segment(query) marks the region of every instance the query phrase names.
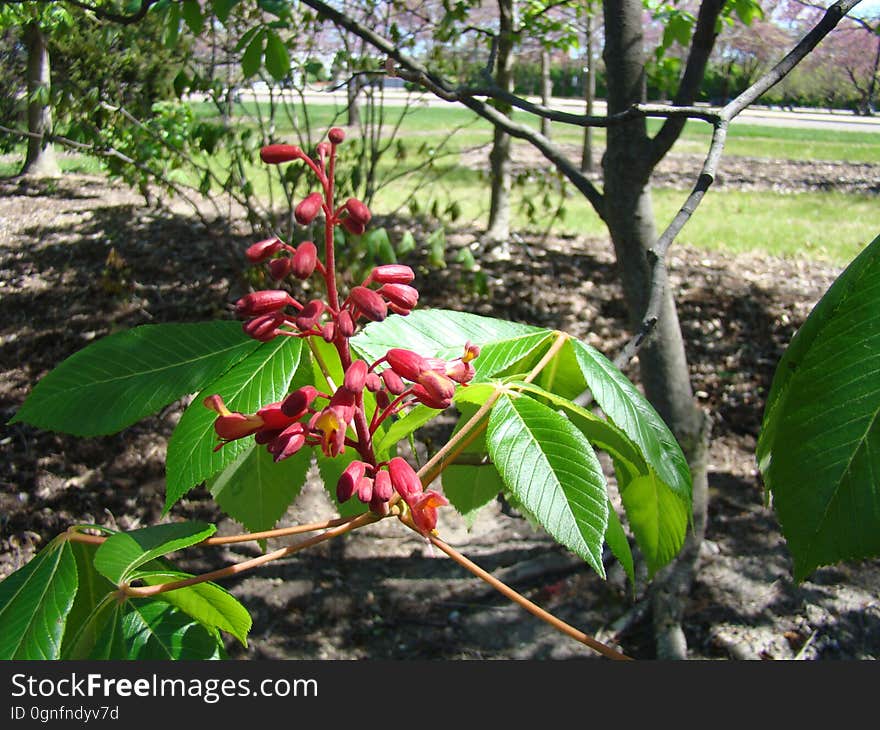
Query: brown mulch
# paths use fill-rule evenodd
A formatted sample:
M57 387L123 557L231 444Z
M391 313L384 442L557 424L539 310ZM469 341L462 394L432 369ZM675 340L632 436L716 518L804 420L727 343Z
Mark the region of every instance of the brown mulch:
M792 334L839 271L822 263L692 250L682 246L670 257L671 283L678 297L696 395L713 416L714 433L710 469L710 523L700 572L684 627L695 658L872 658L880 656L880 561L824 568L798 587L773 512L765 507L753 455L763 404L776 362ZM245 286L228 253L242 251L249 238L211 235L186 214L149 211L135 195L98 178L70 176L38 187L0 181L0 292L4 314L0 327L0 413L5 424L43 374L89 342L116 330L146 323L227 318ZM233 580L227 586L250 608L255 622L248 650L230 644L231 656L257 658L572 658L590 653L511 605L396 525L383 523L357 534ZM0 577L17 568L50 538L73 523L100 523L127 529L159 521L163 498L165 445L183 406L178 403L116 435L83 440L18 424L0 429ZM424 305L445 306L566 330L612 355L627 336L613 259L607 241L568 237L541 239L524 233L510 261L484 261L489 294L475 294L469 273L454 265L438 271L421 266L421 252L414 254ZM617 569L603 582L500 502L484 510L471 530L447 510L440 529L445 538L487 568L502 573L523 593L586 632L612 636L615 622L639 605ZM173 508L172 516L218 520L222 532L235 529L199 488ZM652 657L649 621L637 616L615 640L634 657ZM289 523L329 514L329 504L318 486L311 482L284 520ZM209 569L257 553L246 544L212 553L196 551L180 564L191 570ZM464 230L450 236L451 246L470 245L474 234ZM107 265L111 248L118 260Z

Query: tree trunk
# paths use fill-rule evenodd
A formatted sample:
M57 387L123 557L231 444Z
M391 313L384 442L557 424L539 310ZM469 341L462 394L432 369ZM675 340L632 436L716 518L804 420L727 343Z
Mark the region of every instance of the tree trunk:
M584 95L586 106L585 114L589 116L593 115L594 111L595 88L596 82L595 61L593 53L593 41L592 37L593 27L592 6L588 4L586 19L586 40L585 44L586 58L586 74L584 87ZM581 166L581 172L590 172L594 171L593 154L593 127L584 126Z
M551 65L550 52L546 49L542 49L540 58L541 70L541 99L544 106L549 107L552 94ZM541 134L549 139L551 136L551 121L547 118L542 116L541 121Z
M28 97L28 130L31 135L28 139L27 156L20 174L24 176L43 177L51 177L61 175L53 145L44 137L52 131L51 109L49 105L48 95L50 87L50 66L48 48L46 38L37 21L32 21L25 26L24 39L27 50L27 68L26 77Z
M503 244L505 250L510 234L511 209L510 204L511 174L511 136L496 126L493 135L493 144L490 156L491 190L490 210L488 228L485 237L490 242ZM513 75L512 71L513 49L514 0L498 0L500 22L496 53L496 66L495 81L500 88L513 92ZM512 108L507 104L495 102L495 106L505 114L510 114Z
M683 551L673 564L659 574L652 585L654 621L658 658L686 658L686 644L681 627L681 619L696 567L705 526L707 482L708 419L693 398L682 335L671 290L667 289L657 325L651 339L639 352L640 373L646 395L677 438L688 460L693 476L694 531L689 534ZM637 326L645 311L650 282L647 252L656 242L656 232L650 192L651 156L645 119L608 128L607 147L603 160L605 203L605 217L613 242L632 327ZM605 64L607 70L609 115L620 112L645 99L645 71L642 5L638 0L605 0Z

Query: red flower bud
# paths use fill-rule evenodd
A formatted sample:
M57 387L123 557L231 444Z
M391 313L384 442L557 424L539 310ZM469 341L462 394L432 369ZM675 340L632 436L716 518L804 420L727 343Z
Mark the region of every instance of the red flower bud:
M285 278L291 273L293 262L291 258L287 257L272 259L268 264L269 273L271 278L274 280L279 281Z
M400 348L392 348L386 354L386 358L392 370L402 378L413 381L418 381L419 377L425 370L429 369L429 365L425 358L412 351Z
M235 306L237 316L250 317L276 312L282 309L293 301L287 292L280 290L263 290L248 294L238 300Z
M382 382L379 376L375 372L371 372L367 374L365 381L365 386L367 390L374 393L380 390L382 386Z
M269 164L278 164L302 158L303 154L302 150L297 146L285 144L271 144L260 149L260 156L263 162Z
M214 425L215 432L224 442L239 439L255 433L263 426L263 420L257 416L253 415L247 415L237 412L233 412L226 415L221 415L215 420Z
M362 392L365 386L365 383L368 372L368 366L366 362L362 360L355 360L346 371L344 376L343 387L347 390L356 394Z
M335 322L328 322L320 328L320 332L322 337L327 343L331 343L334 341L336 334L336 330L337 328Z
M336 491L337 499L340 503L344 503L355 493L359 481L363 478L368 465L362 461L354 460L344 470L337 483Z
M394 490L389 472L385 470L380 470L375 475L373 487L373 498L386 502L392 498Z
M351 218L347 217L340 221L345 230L353 235L362 235L365 231L366 227L365 224L359 222Z
M291 418L284 413L282 407L282 402L279 401L262 407L256 411L256 415L262 419L266 428L270 429L279 430L283 429L291 425Z
M299 279L304 280L311 276L315 269L317 262L317 249L314 243L310 241L304 241L297 246L293 256L291 269L294 275Z
M448 408L452 402L451 398L447 399L438 399L423 386L418 384L412 387L412 395L421 403L431 408L442 410Z
M246 335L261 342L265 342L269 341L279 334L279 328L285 321L284 313L278 312L273 313L264 315L253 318L243 324L243 330Z
M455 382L448 377L433 370L426 370L418 377L418 382L435 401L443 401L451 399L454 395L455 389Z
M397 373L393 369L389 368L382 371L381 377L388 391L394 395L401 395L406 389L406 385Z
M358 498L362 503L368 503L371 501L373 494L373 479L365 476L358 481L356 489Z
M376 399L377 407L381 410L383 410L389 406L391 402L387 391L383 390L379 390L376 394Z
M247 248L245 254L248 260L252 263L259 263L269 258L282 248L282 243L276 236L253 244Z
M269 444L267 448L274 458L274 462L278 462L291 456L298 452L306 442L305 429L302 423L294 423L284 430L274 439Z
M305 331L311 330L317 323L324 310L325 306L323 301L315 299L308 302L301 311L294 321L298 329Z
M320 142L316 147L317 154L321 157L328 157L331 153L331 145L325 142Z
M335 145L341 144L345 138L345 132L341 128L336 127L329 129L328 137L331 143Z
M346 338L349 338L353 336L355 331L355 325L350 312L347 310L341 310L337 318L337 326L341 335Z
M371 219L371 213L366 205L356 198L350 198L346 201L345 207L351 217L351 219L365 226L368 224Z
M414 288L408 285L402 284L384 284L378 291L379 294L384 296L389 302L404 310L410 311L415 307L418 301L419 295L418 291Z
M414 271L408 266L397 264L388 264L374 268L368 280L383 284L409 284L414 278Z
M350 423L354 417L356 407L355 402L355 394L343 387L339 387L329 401L328 407L338 411L339 416L344 420L346 424Z
M308 411L308 409L317 396L317 390L312 386L308 385L300 388L287 396L281 403L281 412L290 419L297 420L303 417Z
M307 225L313 221L320 211L323 203L323 199L320 193L311 193L295 207L294 214L296 221L302 225Z
M381 296L375 291L362 286L354 286L350 293L350 297L352 301L366 318L372 321L383 321L387 316L387 305Z
M388 464L388 470L393 487L408 504L414 502L423 491L423 487L420 479L415 471L406 460L401 457L393 457Z

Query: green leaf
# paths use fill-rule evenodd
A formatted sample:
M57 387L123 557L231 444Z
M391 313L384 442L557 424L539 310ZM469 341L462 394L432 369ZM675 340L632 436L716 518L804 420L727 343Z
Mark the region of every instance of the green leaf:
M426 424L438 414L437 410L424 405L417 405L402 417L395 420L375 447L376 454L379 459L386 459L395 445Z
M75 558L78 584L75 600L68 616L61 649L61 659L83 659L88 657L98 640L96 622L93 615L105 600L117 587L94 569L94 558L98 545L76 541L68 541Z
M254 351L259 343L245 337L239 323L219 321L201 323L145 325L101 339L68 358L41 380L10 423L23 421L38 427L84 436L95 436L117 432L185 395L194 392Z
M226 631L239 640L243 646L247 647L247 637L252 625L250 614L240 602L222 587L209 581L159 594L156 598L172 605L208 628ZM155 585L190 578L191 574L170 570L155 570L146 572L138 572L134 577L150 585Z
M218 441L214 428L215 413L204 406L202 400L209 395L220 394L230 410L251 414L263 406L281 399L288 391L288 387L300 361L302 343L298 338L280 337L262 345L248 357L204 389L183 414L169 441L166 462L166 512L191 488L212 476L237 459L252 444L252 439L242 439L226 444L218 451L213 451Z
M217 530L214 525L195 521L161 524L127 532L117 533L111 536L98 548L94 560L95 569L113 583L119 585L129 579L134 570L155 558L198 543L211 536Z
M820 565L880 555L880 379L876 378L880 368L880 236L851 263L821 299L793 339L778 366L765 413L757 451L760 467L795 563L795 580L802 580Z
M395 347L405 347L425 357L455 353L455 357L461 354L466 341L482 346L491 342L548 331L526 325L472 314L440 309L421 309L405 317L393 315L381 322L368 324L361 333L351 340L353 346L366 360L373 361L385 355L388 349ZM474 363L476 368L479 357Z
M153 599L132 599L127 602L120 623L128 659L173 660L217 659L222 656L222 644L218 632L209 630L167 602Z
M403 234L400 241L397 246L397 254L402 256L416 249L416 243L411 231L407 230Z
M265 60L266 68L275 80L280 81L287 77L290 71L290 59L288 49L277 33L273 31L267 33L265 56Z
M198 35L204 30L204 20L198 0L183 0L181 7L182 16L189 29L193 34Z
M67 540L62 537L54 540L25 565L0 582L0 660L46 660L59 658L67 616L74 602L77 589L77 574L75 557Z
M552 409L524 396L514 399L505 394L493 407L487 428L487 444L489 453L506 486L553 538L586 561L603 577L602 550L608 519L608 503L604 477L601 467L588 441L571 423Z
M612 552L621 564L633 587L635 587L635 577L634 562L630 546L622 525L615 509L609 502L609 515L608 526L604 537Z
M241 58L241 65L242 73L245 79L252 77L259 71L263 57L263 44L266 34L265 30L262 30L255 34L248 44Z
M523 373L530 369L547 349L554 334L546 329L535 333L525 334L512 338L491 342L482 347L478 358L472 362L476 372L475 381L484 380L514 372L519 372ZM449 353L459 357L461 352Z
M215 15L221 23L225 24L232 10L241 0L212 0L211 4Z
M625 433L639 448L648 464L679 498L689 505L691 500L691 477L688 465L679 445L667 426L650 404L628 379L606 358L595 349L577 340L571 340L574 355L586 385L590 390L595 400L609 419Z
M256 532L272 529L299 493L304 483L312 458L312 448L305 447L292 456L276 464L265 446L252 444L237 459L209 481L208 488L222 509L233 519L239 522L249 531Z
M90 622L86 632L80 635L80 638L72 648L70 659L89 659L96 660L129 659L129 652L126 643L123 621L127 602L117 600L112 597L101 602L90 617Z
M689 503L686 503L652 472L648 475L641 475L631 480L621 492L621 497L630 526L648 565L650 575L652 575L676 556L683 545L689 518Z

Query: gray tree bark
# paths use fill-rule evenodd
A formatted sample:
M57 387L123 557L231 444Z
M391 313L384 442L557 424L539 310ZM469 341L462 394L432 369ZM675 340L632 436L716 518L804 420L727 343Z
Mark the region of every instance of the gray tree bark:
M541 69L541 99L544 106L549 107L552 94L551 63L550 52L546 48L541 51L540 63ZM547 118L542 116L541 121L541 134L549 139L551 136L551 121Z
M511 179L511 136L496 125L493 135L493 142L490 158L491 190L488 228L485 237L490 242L506 244L510 235L511 210L510 201ZM512 93L513 87L513 71L514 41L513 37L514 19L514 0L498 0L499 14L499 31L497 40L495 81L500 88ZM496 107L505 114L510 114L511 109L510 105L495 102Z
M27 109L29 138L26 159L20 174L24 176L41 177L52 177L61 175L53 145L44 135L51 133L52 127L51 107L48 102L48 94L51 82L49 52L46 38L38 22L32 21L24 27L24 39L27 50L27 62L26 81L28 97L28 105Z
M595 60L593 50L593 26L592 5L588 2L586 19L585 40L586 72L584 94L586 107L585 114L591 117L594 113L594 105L596 82ZM585 126L583 133L583 142L580 168L582 172L590 172L594 171L593 150L593 127Z
M646 395L677 438L688 460L693 476L694 527L679 558L656 578L652 586L654 621L658 658L686 658L686 644L681 627L681 617L695 571L706 520L708 422L706 414L698 407L693 397L683 339L672 293L668 288L653 337L639 352L640 373ZM611 234L632 326L636 327L646 309L650 278L648 252L657 239L650 190L650 177L653 166L650 144L645 119L638 119L623 125L608 127L607 146L603 161L605 204L605 219ZM605 61L608 85L608 114L615 114L645 100L645 70L642 5L638 0L605 0Z

